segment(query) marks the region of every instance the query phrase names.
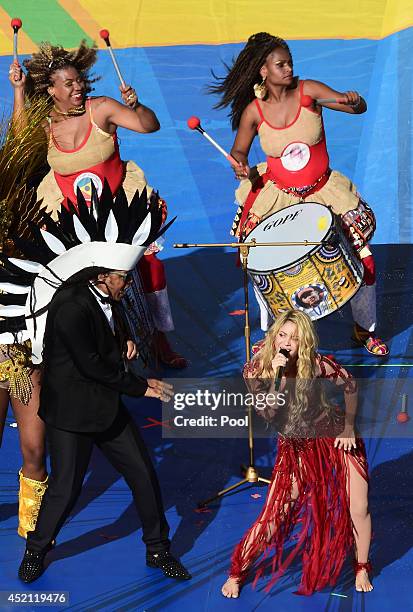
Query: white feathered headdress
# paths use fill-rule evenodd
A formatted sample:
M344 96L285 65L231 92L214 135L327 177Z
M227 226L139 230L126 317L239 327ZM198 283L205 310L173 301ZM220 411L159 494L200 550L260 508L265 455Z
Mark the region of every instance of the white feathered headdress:
M40 223L41 227L32 223L30 227L34 241L29 241L16 237L12 237L16 246L29 260L0 256L3 266L0 270L0 316L6 319L0 322L0 343L9 344L31 340L32 346L32 360L34 364L40 363L48 308L53 296L62 283L78 272L89 267L101 267L116 270L132 270L142 256L148 245L167 230L174 219L160 230L162 222L157 193L153 193L148 203L146 189L136 193L129 206L122 188L114 199L106 182L99 200L95 190L93 190L90 208L78 190L76 207L69 202L70 211L62 207L58 224L45 212Z

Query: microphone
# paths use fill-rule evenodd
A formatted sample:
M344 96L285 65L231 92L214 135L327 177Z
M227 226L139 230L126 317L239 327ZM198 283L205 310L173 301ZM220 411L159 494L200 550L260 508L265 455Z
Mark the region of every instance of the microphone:
M281 384L281 380L284 373L285 368L284 366L280 366L277 370L274 381L274 390L277 391L279 390ZM278 352L283 355L288 359L289 357L289 353L290 352L285 349L281 348Z

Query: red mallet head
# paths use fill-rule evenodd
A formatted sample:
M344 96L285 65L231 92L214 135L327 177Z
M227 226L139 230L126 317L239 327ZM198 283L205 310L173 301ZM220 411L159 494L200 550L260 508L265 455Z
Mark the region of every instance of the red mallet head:
M407 394L403 394L402 397L402 404L400 412L398 413L396 418L399 423L404 423L408 422L410 418L408 414L408 398Z
M11 21L11 26L16 33L22 26L22 20L19 18L13 18Z
M107 46L110 46L110 41L109 37L110 35L108 30L106 29L102 29L99 33L100 37L104 40Z
M302 106L306 107L310 107L313 103L313 101L314 101L312 97L308 95L303 95L301 100Z
M200 119L194 115L187 120L187 124L190 129L194 130L199 128L201 123Z

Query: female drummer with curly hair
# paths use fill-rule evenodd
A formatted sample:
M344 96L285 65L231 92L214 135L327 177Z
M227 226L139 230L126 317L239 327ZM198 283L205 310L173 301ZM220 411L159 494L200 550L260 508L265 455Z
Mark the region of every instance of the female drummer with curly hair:
M78 188L88 202L91 198L93 187L100 196L106 179L113 194L122 186L129 202L138 189L140 194L145 187L149 197L153 191L146 181L143 171L133 162L123 162L120 157L116 131L119 126L140 133L151 133L157 131L160 125L155 113L139 101L135 89L126 85L120 87L123 104L106 96L88 97L95 79L91 78L90 71L97 58L96 46L89 47L83 40L78 49L71 51L46 43L41 44L38 52L23 62L28 72L27 77L16 62L10 66L10 81L14 89L14 114L16 122L20 121L24 110L25 91L36 98L44 98L50 101L50 111L44 126L49 140L47 159L51 169L37 190L38 198L43 200L46 211L56 215L62 205L68 207L68 201L76 201ZM145 293L156 329L155 342L159 358L166 365L176 368L186 367L186 360L171 350L165 333L174 329L166 285L165 271L162 262L156 258L157 246L152 244L139 266ZM156 195L165 218L166 214L166 203Z
M302 559L302 576L298 594L308 595L336 582L348 551L354 549L355 586L358 591L371 591L369 551L371 535L371 520L368 508L368 469L364 443L355 433L354 422L357 405L357 390L355 382L347 371L331 359L317 353L317 339L312 320L304 313L292 309L276 320L263 341L258 345L256 354L244 369L244 377L251 392L255 394L265 392L267 399L274 397L274 378L280 367L285 368L279 391L285 394L286 401L283 407L274 406L274 401L267 401L262 416L275 424L280 435L276 460L263 511L235 549L231 561L230 576L222 588L223 596L238 598L240 587L252 565L259 560L255 581L262 575L267 567L271 568L271 578L267 586L268 590L287 569L297 555ZM344 391L345 412L327 403L320 379L328 379ZM281 353L280 348L288 352L288 358ZM285 551L288 542L291 546Z
M354 321L354 340L372 354L379 356L388 354L388 347L374 332L376 321L376 302L374 261L367 242L372 237L375 227L374 215L366 203L362 201L354 184L339 172L330 169L322 117L322 107L352 114L362 114L368 109L363 98L355 90L341 93L318 81L302 80L294 76L292 58L287 42L267 33L258 33L251 36L226 76L210 87L210 92L222 96L216 108L230 107L230 115L233 129L238 131L230 154L240 163L233 169L241 183L236 195L239 206L232 230L238 237L243 238L263 219L279 210L302 201L316 202L327 205L339 216L363 264L365 282L351 302ZM251 169L248 164L248 155L252 142L258 133L262 149L267 155L267 162ZM320 99L335 99L339 102L316 102ZM263 330L269 327L262 312Z

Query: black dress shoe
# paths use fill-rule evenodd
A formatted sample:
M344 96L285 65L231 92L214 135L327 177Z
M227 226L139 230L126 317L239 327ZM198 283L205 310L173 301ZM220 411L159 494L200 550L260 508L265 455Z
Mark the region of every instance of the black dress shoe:
M166 577L167 577L179 580L190 580L192 577L183 565L169 553L169 550L157 553L147 553L146 558L146 562L147 566L161 569Z
M26 549L23 559L19 568L18 575L21 580L26 583L30 583L38 579L43 573L45 569L44 566L44 561L46 554L48 550L39 552Z

